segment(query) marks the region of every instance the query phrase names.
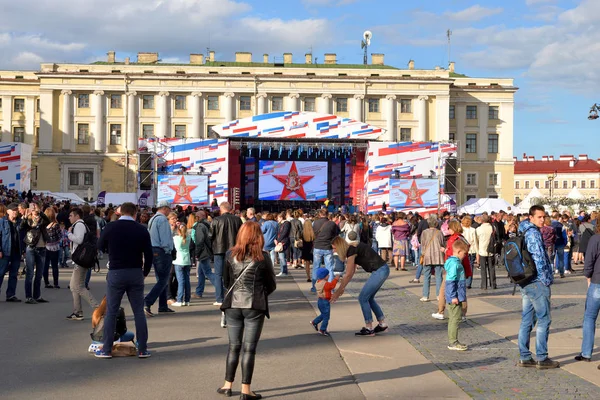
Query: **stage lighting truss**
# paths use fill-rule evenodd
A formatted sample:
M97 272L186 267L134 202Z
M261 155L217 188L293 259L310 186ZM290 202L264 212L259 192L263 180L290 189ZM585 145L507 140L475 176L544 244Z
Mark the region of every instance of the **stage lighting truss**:
M230 146L235 149L239 149L246 156L260 155L263 151L267 151L269 158L274 151L280 156L287 154L288 158L293 153L297 152L299 156L304 155L308 157L315 156L339 157L343 156L346 158L352 157L357 149L367 149L368 143L339 143L325 142L321 143L317 142L308 143L302 142L252 142L230 141Z

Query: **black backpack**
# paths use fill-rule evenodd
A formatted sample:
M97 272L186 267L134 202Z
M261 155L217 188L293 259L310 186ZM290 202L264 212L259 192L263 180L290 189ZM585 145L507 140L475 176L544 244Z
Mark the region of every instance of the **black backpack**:
M97 253L96 238L93 236L88 227L84 222L82 222L86 230L86 233L84 237L83 242L79 245L77 247L71 256L72 261L79 266L86 269L94 268L98 265ZM76 223L73 227L75 227Z
M506 241L501 255L502 259L502 263L505 267L512 282L521 286L522 287L531 282L537 275L537 269L534 261L526 246L525 241L524 233L510 238Z

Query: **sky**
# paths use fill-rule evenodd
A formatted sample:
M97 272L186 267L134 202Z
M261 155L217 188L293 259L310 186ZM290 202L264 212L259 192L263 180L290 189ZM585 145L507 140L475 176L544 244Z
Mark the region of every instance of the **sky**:
M600 158L599 146L590 145L600 131L600 120L587 120L590 107L600 99L597 95L600 85L596 72L600 59L600 0L432 0L425 2L390 0L49 0L0 0L0 70L21 69L38 70L40 62L90 62L106 59L106 51L117 51L117 61L129 55L134 59L138 51L159 52L162 62L188 62L190 53L205 53L208 46L215 51L217 60L233 61L236 51L253 52L253 61L262 61L262 53L281 57L284 52L293 52L295 62L304 62L304 54L312 51L313 57L323 60L325 53L336 53L338 63L362 63L361 39L364 30L371 30L373 37L369 53L385 53L385 64L404 68L410 59L415 60L415 68L430 69L448 64L447 29L451 30L451 60L456 62L456 71L474 77L513 77L519 90L515 97L514 155L520 157L525 153L539 157L543 155L586 154L593 158Z

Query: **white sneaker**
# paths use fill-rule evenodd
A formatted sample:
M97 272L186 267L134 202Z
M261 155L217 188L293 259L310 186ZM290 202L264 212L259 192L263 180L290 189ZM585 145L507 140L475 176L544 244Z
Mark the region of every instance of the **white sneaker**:
M567 270L565 272L566 276L567 275L571 274L571 271Z
M554 275L559 275L559 271L557 270L555 270Z
M421 300L419 301L424 302L428 302L430 301L428 297L423 297L419 299Z
M289 274L285 273L280 272L280 273L275 276L278 277L287 277L288 275Z
M184 301L183 306L190 306L190 302L185 302Z
M171 304L171 306L178 307L180 307L184 305L184 303L179 302L175 302Z
M221 306L222 304L222 302L214 302L213 305L216 306Z
M467 318L463 316L461 319L462 324L463 323L467 321Z
M431 315L434 319L443 320L445 319L444 314L442 313L432 313Z

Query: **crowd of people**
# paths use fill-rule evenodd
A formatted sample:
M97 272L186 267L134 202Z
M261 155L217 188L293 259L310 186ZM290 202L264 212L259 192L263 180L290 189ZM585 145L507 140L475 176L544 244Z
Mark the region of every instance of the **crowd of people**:
M467 292L472 286L474 272L479 271L481 290L497 290L497 274L507 275L503 265L503 246L510 238L521 237L536 272L533 278L520 284L523 301L522 323L519 334L520 367L557 368L559 363L548 358L547 342L550 324L550 288L554 280L576 272L573 267L585 263L583 271L589 286L583 329L582 352L575 358L580 361L590 361L600 301L600 226L597 213L547 213L541 206L533 206L528 215L515 215L500 211L475 216L431 213L395 212L374 215L330 213L325 210L288 210L277 213L233 210L229 203L223 202L217 210L175 207L163 201L154 208L141 208L130 203L102 208L78 207L52 199L1 189L0 198L7 204L0 204L0 289L7 273L6 302L22 302L16 295L20 264L24 261L25 304L47 303L42 294L42 278L46 289L59 289L59 269L67 266L69 257L84 243L93 242L99 258L108 253L107 287L105 299L100 304L88 288L92 269L73 263L69 288L73 297L73 309L67 319L83 321L82 297L94 312L95 356L111 359L114 342L123 339L135 341L138 358L149 358L147 318L175 312L174 308L189 306L192 299L203 298L207 279L215 288L215 305L221 309L221 326L228 329L229 339L225 382L218 392L230 396L241 354L243 399L261 398L251 388L254 359L265 318L269 317L268 296L276 290L276 280L289 277L289 268L305 270L307 283L316 295L320 315L309 323L320 335L328 336L332 306L340 297L359 269L368 274L358 298L365 325L356 332L356 336L374 336L388 330L384 313L375 298L392 271L404 271L413 266L415 274L410 284L423 284L421 302L430 302L430 282L434 275L437 310L431 317L442 320L448 315L448 349L462 351L469 348L458 340L459 324L467 318ZM135 339L117 320L123 320L121 301L126 292L132 308L136 327ZM535 362L529 349L529 333L537 323ZM148 293L144 293L144 279L153 268L156 282ZM192 289L190 275L195 268L198 284ZM158 310L151 310L158 301Z

